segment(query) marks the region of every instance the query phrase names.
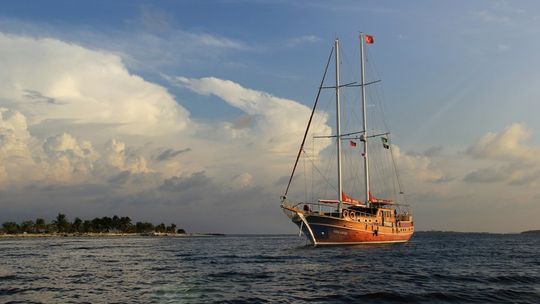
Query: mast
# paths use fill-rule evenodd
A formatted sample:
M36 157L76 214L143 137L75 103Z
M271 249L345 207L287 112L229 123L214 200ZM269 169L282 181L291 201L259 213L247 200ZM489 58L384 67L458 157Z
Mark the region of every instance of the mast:
M336 98L336 130L337 132L336 137L337 151L338 185L338 211L341 217L342 209L342 178L341 155L341 133L340 110L340 95L339 91L340 87L339 57L339 39L335 38L335 62L336 66L335 70L336 74L336 84L335 88Z
M367 122L367 112L365 94L365 83L364 60L364 48L365 34L360 32L360 46L361 68L361 94L363 121L363 135L362 133L364 150L363 151L364 160L365 178L365 200L367 207L370 204L369 199L370 186L369 179L369 173L368 150Z

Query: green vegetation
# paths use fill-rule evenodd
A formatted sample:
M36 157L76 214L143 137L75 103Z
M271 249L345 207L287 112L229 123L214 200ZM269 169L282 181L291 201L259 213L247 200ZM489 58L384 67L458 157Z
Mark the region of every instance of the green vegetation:
M37 218L35 221L31 220L24 221L18 225L16 222L4 222L0 230L0 234L55 234L53 233L65 234L69 233L74 234L99 233L136 233L140 234L149 233L166 233L173 234L173 233L186 234L184 229L176 229L176 224L171 224L167 226L163 223L157 225L147 222L136 222L134 225L129 217L119 217L116 215L109 217L95 218L91 220L83 220L77 217L71 223L65 214L59 213L53 221L48 223L42 218Z

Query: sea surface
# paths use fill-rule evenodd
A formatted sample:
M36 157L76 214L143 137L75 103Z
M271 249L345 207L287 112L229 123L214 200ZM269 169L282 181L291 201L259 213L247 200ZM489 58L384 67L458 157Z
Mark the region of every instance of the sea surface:
M353 303L540 303L540 235L463 234L459 233L419 233L407 244L314 248L305 246L305 239L297 236L153 237L119 237L81 238L73 237L0 239L0 303Z

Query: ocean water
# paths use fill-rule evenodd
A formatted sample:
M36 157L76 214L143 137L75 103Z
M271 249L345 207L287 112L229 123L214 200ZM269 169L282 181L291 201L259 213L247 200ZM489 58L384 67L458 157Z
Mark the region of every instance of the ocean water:
M305 240L297 236L265 236L183 237L38 238L0 239L0 303L352 303L540 303L540 236L517 235L430 233L417 235L407 244L312 248L304 246Z

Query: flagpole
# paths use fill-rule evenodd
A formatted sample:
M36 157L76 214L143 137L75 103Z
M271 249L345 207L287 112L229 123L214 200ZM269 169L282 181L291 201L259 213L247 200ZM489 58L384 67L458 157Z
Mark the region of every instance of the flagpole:
M365 34L360 32L360 46L361 68L361 95L363 118L363 131L362 138L364 148L363 155L364 159L365 179L365 200L366 206L370 205L369 198L370 200L370 189L369 172L368 149L367 119L367 113L365 93L365 86L364 51L364 46Z
M335 70L336 74L336 84L335 88L336 100L336 128L337 136L336 134L337 147L337 151L338 185L338 211L341 218L342 210L342 191L343 193L342 184L342 179L341 156L341 133L340 110L340 91L339 93L340 85L339 58L339 39L335 38L335 62L336 66Z

